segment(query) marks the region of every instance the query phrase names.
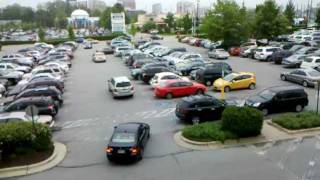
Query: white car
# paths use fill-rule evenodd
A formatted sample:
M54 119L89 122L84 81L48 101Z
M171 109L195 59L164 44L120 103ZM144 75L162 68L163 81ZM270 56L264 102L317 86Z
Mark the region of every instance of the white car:
M51 61L53 62L49 62L43 65L49 67L53 67L57 68L57 67L61 68L64 72L65 74L69 72L70 68L69 68L68 64L61 61Z
M255 59L262 61L271 61L271 56L273 53L281 50L281 48L277 47L272 47L268 46L270 47L260 47L256 49L254 56Z
M64 78L62 76L54 74L48 73L37 73L39 74L35 74L20 81L19 81L17 85L22 85L26 84L31 81L38 78L42 78L45 77L57 80L57 81L64 82Z
M32 121L31 117L30 117L25 113L27 112L10 112L8 113L1 113L0 116L0 123L5 123L16 122L23 121L30 122ZM39 123L47 125L50 127L53 127L55 122L54 121L52 117L53 116L45 115L37 115L39 116L35 117L36 123Z
M168 62L173 65L174 65L178 63L187 59L195 59L202 58L201 54L195 53L185 53L180 57L178 58L174 58L170 61L172 62Z
M314 68L319 66L320 64L320 57L318 56L309 56L311 57L306 57L303 61L300 67L303 68Z
M6 55L2 56L2 60L4 61L8 61L18 59L29 60L33 62L34 58L33 60L33 57L28 57L21 54L8 54L10 55Z
M213 50L208 52L208 56L209 58L222 59L228 59L230 55L228 52L223 49L213 49Z
M121 77L114 77L109 80L108 81L108 88L109 90L112 94L114 98L117 97L123 97L128 96L132 97L134 94L134 87L132 82L128 78L124 76L119 76Z
M26 66L19 66L15 64L7 62L2 62L4 63L0 63L0 70L5 71L19 71L25 73L27 73L31 71L31 68Z
M116 57L120 57L122 54L122 52L133 49L132 47L128 46L122 46L120 47L116 47L115 51L114 52L114 56Z
M61 76L61 80L64 76L64 72L60 68L50 67L43 66L39 66L37 67L30 72L32 73L25 74L23 75L23 79L27 79L37 74L44 73L48 73L52 74L56 76Z
M150 80L150 84L152 88L154 88L159 85L159 84L168 80L179 79L186 80L190 80L186 77L182 77L174 73L170 72L164 72L160 73L155 74L155 76Z
M93 61L97 63L100 62L106 62L106 55L104 53L100 52L97 52L93 54Z

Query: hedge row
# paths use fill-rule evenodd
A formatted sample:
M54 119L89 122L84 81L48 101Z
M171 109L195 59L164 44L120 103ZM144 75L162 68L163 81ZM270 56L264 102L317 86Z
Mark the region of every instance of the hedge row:
M311 128L320 127L320 115L319 115L314 112L304 112L300 113L288 113L284 114L274 117L272 121L277 124L287 129L294 130L306 129Z
M8 158L12 155L23 155L32 153L37 152L41 152L51 150L53 149L52 134L51 130L48 126L37 123L33 126L32 122L14 122L12 123L0 124L0 151L2 151L2 158L4 159Z

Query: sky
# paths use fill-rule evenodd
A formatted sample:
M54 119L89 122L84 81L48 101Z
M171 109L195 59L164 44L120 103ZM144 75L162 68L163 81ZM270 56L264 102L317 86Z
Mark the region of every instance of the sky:
M174 12L176 8L176 3L181 0L136 0L137 8L137 9L141 9L149 11L151 11L152 4L157 3L161 3L162 5L163 11L168 12ZM51 0L0 0L0 8L12 4L17 3L23 6L30 6L34 8L36 7L38 3L43 3ZM246 6L249 7L255 7L257 3L258 4L263 3L264 0L234 0L240 4L244 1ZM200 0L200 6L203 7L208 7L217 0ZM292 1L300 7L302 5L307 6L308 0L294 0ZM280 5L285 6L289 0L276 0L276 2ZM108 6L114 5L113 4L117 1L115 0L104 0ZM319 4L320 0L313 0L314 7L318 2ZM187 1L196 2L196 0L184 0Z

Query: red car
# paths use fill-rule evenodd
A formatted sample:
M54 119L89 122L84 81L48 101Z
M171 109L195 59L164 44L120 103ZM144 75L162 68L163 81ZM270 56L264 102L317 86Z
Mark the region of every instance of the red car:
M189 96L189 95L200 94L204 94L207 90L206 86L203 85L198 83L185 80L170 80L166 81L163 81L165 82L158 84L160 85L156 87L154 91L156 96L158 97L170 99L174 97Z
M240 47L231 47L229 50L230 55L235 56L239 56L240 54L240 50L241 52Z

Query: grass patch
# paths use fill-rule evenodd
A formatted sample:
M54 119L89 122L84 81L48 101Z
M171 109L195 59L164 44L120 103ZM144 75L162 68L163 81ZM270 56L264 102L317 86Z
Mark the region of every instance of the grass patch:
M273 118L272 122L277 124L284 128L291 130L296 130L313 128L320 127L320 115L318 115L314 112L304 112L300 113L288 113L277 116Z
M221 121L216 121L218 122L207 122L192 126L188 126L183 129L182 131L182 135L186 138L192 140L201 142L218 141L224 142L225 140L232 139L237 139L237 136L231 132L223 130L222 129Z

